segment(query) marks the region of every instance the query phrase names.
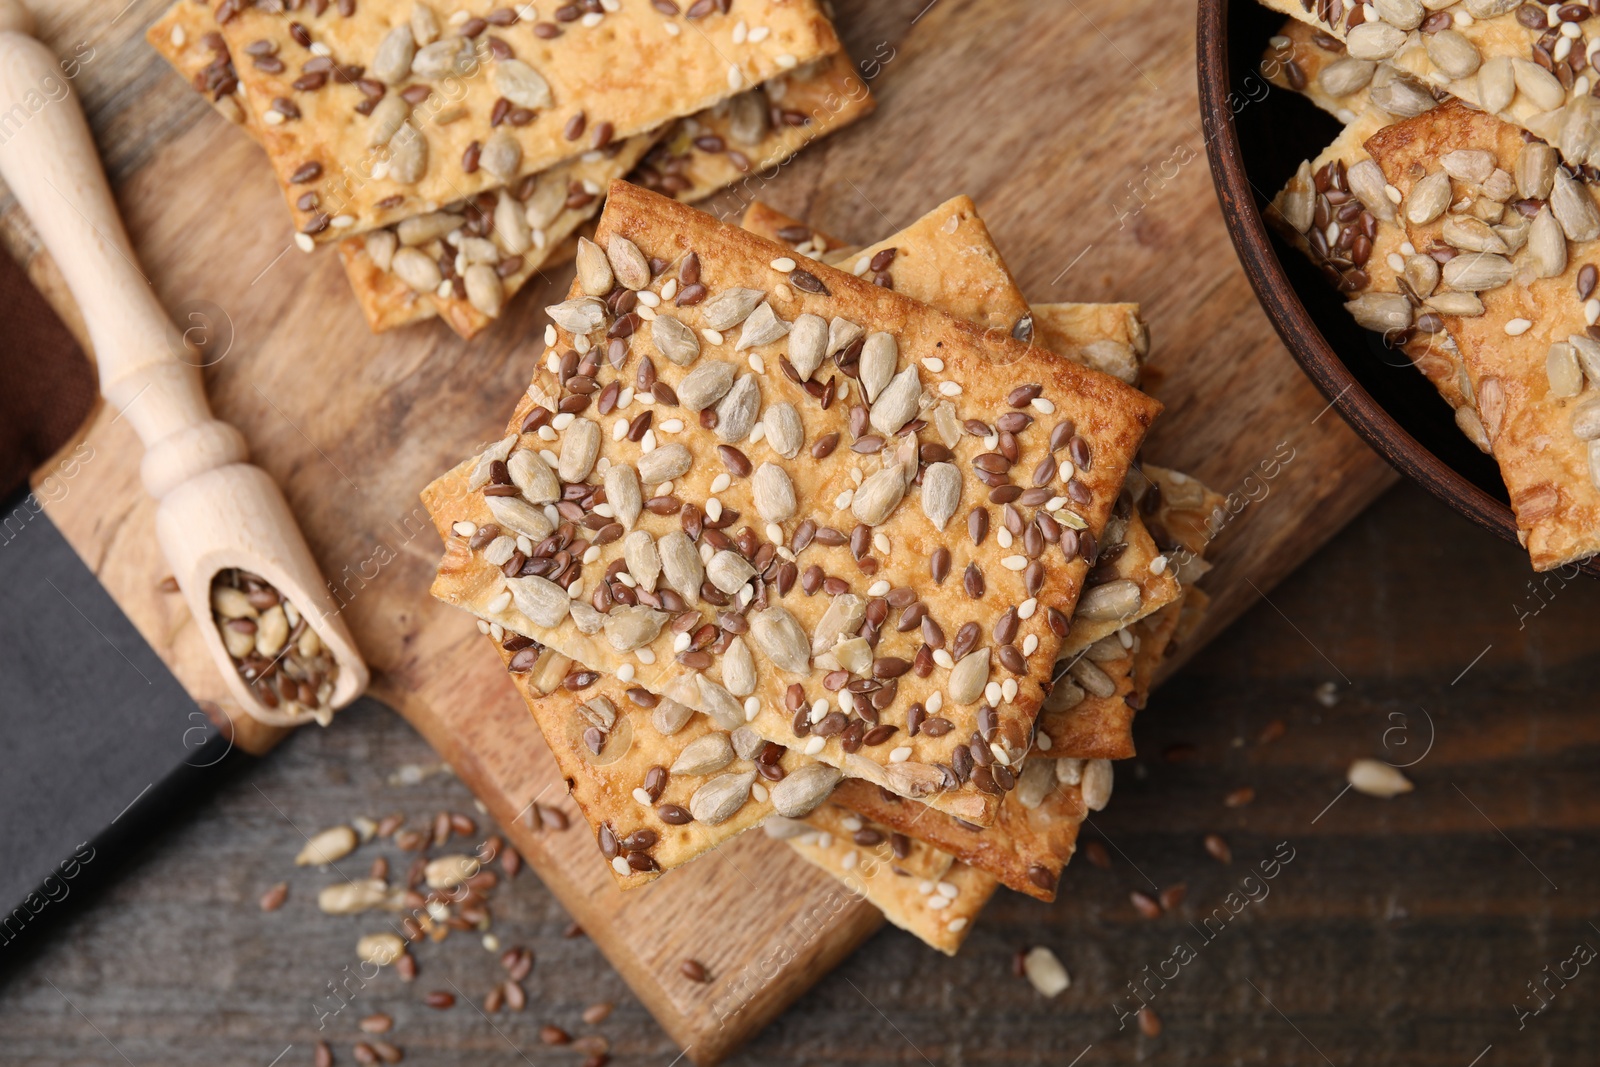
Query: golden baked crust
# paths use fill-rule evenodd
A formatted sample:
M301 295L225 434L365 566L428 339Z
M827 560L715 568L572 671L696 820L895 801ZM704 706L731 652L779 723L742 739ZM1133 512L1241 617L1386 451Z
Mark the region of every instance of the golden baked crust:
M593 147L597 131L608 129L613 140L631 137L707 108L743 89L840 49L838 39L814 0L745 0L732 15L715 11L695 20L661 14L649 0L619 0L618 10L570 22L484 21L489 12L459 0L441 0L431 8L437 25L423 33L432 40L407 64L403 50L379 47L391 30L412 24L413 0L361 0L352 17L341 16L339 4L282 14L239 0L222 0L214 10L220 30L236 56L269 52L265 62L243 63L238 73L251 107L261 117L261 139L287 197L297 229L319 242L334 240L475 195L526 173L539 172ZM357 108L382 86L380 77L395 78L385 98L424 84L435 91L409 110L408 132L391 139ZM485 150L476 170L462 164L474 142ZM296 182L296 173L315 163L322 175ZM296 202L307 191L318 193L319 203L303 209ZM296 88L330 65L316 89ZM752 42L750 26L766 30Z
M1014 342L986 342L979 328L951 320L907 299L816 263L805 265L827 294L802 296L773 276L774 246L660 198L620 184L614 188L597 239L609 242L612 233L630 238L648 255L671 261L689 248L715 249L701 263L701 277L716 294L738 280L771 286L786 316L811 307L830 316L842 310L874 327L890 326L903 352L941 352L902 369L908 382L925 372L962 383L936 393L981 410L1003 409L1012 382L1039 380L1043 393L1037 411L1075 419L1093 457L1091 469L1078 471L1087 499L1081 520L1091 531L1103 527L1130 454L1159 405L1114 381L1056 359L1048 361ZM1029 654L999 694L983 692L982 675L970 666L961 676L980 685L978 694L946 712L970 724L936 738L923 733L907 739L911 758L888 758L900 745L864 746L858 753L845 753L836 734L820 740L819 758L911 793L932 793L934 802L980 821L991 813L996 799L969 779L952 789L939 765L957 746L952 734L969 734L978 697L998 696L996 739L1023 749L1038 704L1043 666L1061 642L1038 615L1018 620L1016 639L1031 648L1028 633L1037 638L1038 674ZM883 534L892 550L879 562L880 547L867 552L883 570L853 580L863 591L877 582L921 584L935 544L952 552L952 574L969 563L984 570L999 547L963 545L958 537L934 538L926 519L903 506L866 535ZM831 666L781 676L777 669L760 669L748 704L756 730L780 743L796 741L789 715L782 710L788 685L798 683L805 702L828 699L819 683ZM693 706L718 710L718 691L676 661L661 662L674 653L670 634L651 653L656 662L635 664L640 683ZM931 611L949 604L963 615L986 608L998 619L1004 608L1030 599L1021 574L1006 567L987 573L981 597L971 597L950 581L927 596ZM806 465L789 475L799 497L825 521L841 522L828 507L843 509L835 497L851 485L848 463ZM457 542L450 547L435 591L454 602L481 606L499 596L500 579L471 573L470 556ZM583 635L574 619L566 618L553 628L539 628L540 638L590 666L611 671L632 659L612 650L610 643ZM1032 580L1045 579L1035 603L1069 613L1083 562L1044 552ZM805 413L808 444L833 426L846 427L842 413L825 411L785 377L766 374L748 379L773 401L792 397ZM911 671L899 677L899 702L940 702L947 677L940 668L928 680ZM847 547L817 543L807 550L806 567L814 560L850 587L843 575L860 573ZM817 598L791 595L781 600L802 633L813 631L827 606ZM483 501L436 483L428 495L436 512L482 512ZM708 462L675 478L675 491L692 501L709 498L714 469ZM755 515L746 484L737 480L719 494L730 508ZM1020 445L1018 469L1028 470L1048 448L1041 433L1037 445ZM977 371L998 359L1013 360L1005 382ZM639 450L601 444L601 453L624 463ZM958 461L983 446L978 438L954 440ZM678 529L647 512L638 519L642 528ZM885 631L878 659L906 641ZM810 661L810 650L798 649L798 637L779 654L793 650L797 664ZM554 376L543 373L531 391L545 396ZM532 628L527 618L503 618L509 628ZM515 426L530 414L532 398L520 405ZM683 383L676 367L666 363L660 373ZM970 485L963 494L969 502L983 497ZM972 777L987 786L989 775L973 771ZM776 363L780 356L768 345L766 359ZM895 543L912 551L893 554ZM787 614L755 617L784 620Z
M1454 313L1450 307L1440 309L1445 323L1461 350L1487 437L1509 493L1521 537L1537 570L1546 570L1593 555L1600 547L1600 449L1593 440L1600 435L1600 346L1588 332L1600 315L1600 302L1583 300L1581 290L1594 288L1594 264L1600 261L1600 212L1589 189L1552 166L1554 192L1522 243L1508 255L1463 250L1445 265L1441 292L1429 300L1437 308L1447 292L1460 299L1466 290L1476 291L1479 314ZM1447 176L1440 161L1447 158L1459 176L1464 166L1492 168L1510 179L1524 153L1549 153L1547 146L1528 142L1518 128L1454 100L1420 116L1387 127L1371 137L1366 145L1390 182L1407 196L1426 179L1451 205L1430 222L1406 221L1409 238L1417 248L1453 252L1484 231L1479 216L1501 206L1483 184ZM1520 219L1517 209L1506 207L1503 214ZM1544 241L1534 228L1546 225ZM1571 240L1570 228L1586 239Z
M967 866L953 864L949 855L865 818L830 802L802 821L768 820L767 833L786 839L794 850L810 862L832 874L852 892L878 908L891 923L948 955L954 955L971 929L971 925L995 889L996 880Z
M755 101L728 100L673 124L628 180L690 204L727 187L738 187L742 200L754 195L775 177L775 173L762 174L784 163L812 141L871 114L876 103L846 52L839 51L746 91ZM736 108L767 113L767 120L752 130L736 122ZM762 131L759 137L751 137L757 128Z

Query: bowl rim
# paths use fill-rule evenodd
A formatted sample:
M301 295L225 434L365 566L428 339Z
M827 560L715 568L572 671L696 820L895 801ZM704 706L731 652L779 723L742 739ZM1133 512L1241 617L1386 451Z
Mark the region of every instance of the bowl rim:
M1274 248L1247 176L1230 106L1231 73L1228 55L1228 0L1199 0L1197 15L1197 65L1202 126L1214 185L1226 228L1248 280L1266 314L1295 361L1356 433L1390 464L1475 523L1520 546L1517 527L1510 508L1483 491L1421 444L1361 386L1325 339L1293 287Z

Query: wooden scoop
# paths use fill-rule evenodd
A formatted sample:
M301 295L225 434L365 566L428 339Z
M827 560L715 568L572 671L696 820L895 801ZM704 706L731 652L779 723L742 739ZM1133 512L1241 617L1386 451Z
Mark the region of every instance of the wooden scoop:
M211 417L197 357L166 313L138 267L102 169L86 120L56 57L32 36L33 16L16 0L0 0L0 174L15 194L61 270L88 327L104 397L119 408L146 445L140 478L157 503L157 534L178 586L237 702L254 718L275 726L296 725L349 703L367 687L368 673L278 485L248 460L247 442L234 427ZM270 708L238 671L213 618L211 594L214 577L233 567L266 579L297 610L338 665L332 692L321 713L289 713L283 703Z

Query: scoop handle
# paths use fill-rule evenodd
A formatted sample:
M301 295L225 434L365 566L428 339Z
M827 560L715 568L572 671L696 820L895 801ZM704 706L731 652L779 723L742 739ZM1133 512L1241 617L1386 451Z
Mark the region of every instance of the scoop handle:
M15 0L0 0L0 171L62 272L87 325L104 396L121 411L147 447L140 473L148 491L158 499L183 482L207 469L247 459L248 448L240 432L210 415L196 355L159 302L131 247L70 79L51 50L31 36L32 16Z

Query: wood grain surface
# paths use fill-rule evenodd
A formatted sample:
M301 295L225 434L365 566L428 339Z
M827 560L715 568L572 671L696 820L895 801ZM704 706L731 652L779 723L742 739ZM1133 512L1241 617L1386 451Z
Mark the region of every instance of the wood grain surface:
M1053 905L1001 891L956 959L943 959L901 931L883 929L728 1061L731 1067L833 1064L997 1067L1099 1065L1465 1067L1584 1064L1600 1044L1600 984L1591 962L1520 1030L1513 1006L1537 1007L1528 989L1585 943L1600 950L1594 901L1600 874L1600 728L1592 697L1600 683L1600 590L1587 581L1549 591L1537 615L1523 556L1410 485L1387 495L1168 683L1134 728L1142 756L1119 766L1113 803L1085 832L1108 851L1110 869L1074 862ZM99 898L65 900L57 924L25 960L0 947L0 1058L10 1067L309 1066L312 1042L325 1037L348 1067L362 1015L387 1012L408 1065L580 1065L583 1056L539 1041L544 1024L608 1038L615 1067L669 1067L680 1050L589 940L564 938L569 917L557 896L526 874L491 895L497 937L535 951L527 1011L483 1017L464 1002L445 1012L422 1006L424 991L456 990L478 1002L504 972L470 934L418 948L419 979L408 987L385 973L319 1031L316 1004L352 961L354 940L382 921L319 914L313 896L337 876L290 866L303 829L400 810L416 823L443 809L477 814L465 782L436 774L411 787L389 784L399 767L438 760L418 734L372 701L329 731L301 731L162 835ZM1184 942L1198 954L1151 1002L1163 1028L1156 1038L1117 1025L1127 988ZM1417 791L1390 801L1340 794L1346 762L1362 755L1413 762L1434 738L1427 755L1408 771ZM1208 942L1198 931L1253 869L1287 840L1295 858ZM1073 987L1048 1002L1010 972L1014 951L1048 945L1071 971ZM1186 884L1184 903L1156 920L1141 918L1129 895ZM291 888L282 910L261 914L256 897L285 879ZM1209 832L1225 837L1233 863L1216 863L1201 844ZM374 854L405 862L394 847L366 846L350 859L362 871ZM584 1026L582 1010L608 1000L617 1008L603 1025ZM1227 794L1253 787L1253 803L1229 809ZM120 662L99 668L109 683L127 670ZM760 886L764 872L738 864Z
M531 722L469 621L424 596L438 549L415 495L427 480L493 435L539 354L540 307L567 284L565 274L530 288L486 336L467 346L436 323L375 338L367 333L335 258L294 251L276 188L258 150L183 86L140 40L161 0L62 0L40 9L42 38L70 61L147 276L180 323L214 329L217 360L206 375L214 410L244 431L256 460L282 483L374 673L373 695L400 712L452 763L681 1048L708 1063L766 1024L867 935L876 917L858 903L839 908L817 936L793 937L792 922L812 911L827 882L777 847L752 837L626 900L614 892L585 833L539 838L516 827L516 817L533 798L556 799L560 782ZM1191 655L1369 503L1394 477L1325 406L1273 337L1232 256L1209 182L1195 103L1192 15L1153 1L1034 4L1019 0L890 0L837 5L841 32L881 101L878 115L712 205L732 215L753 195L853 241L882 237L957 191L973 195L1027 295L1039 301L1141 301L1154 334L1152 389L1168 406L1146 449L1150 460L1194 473L1231 497L1232 517L1213 546L1218 568L1204 583L1217 602L1204 631L1182 651ZM49 513L190 691L227 709L225 694L181 605L156 590L164 571L151 531L151 510L132 475L138 448L126 426L102 411L88 433L96 454ZM793 958L757 982L724 1026L716 1003L732 986L693 987L676 970L690 944L721 976L754 974L776 952ZM61 293L14 206L2 216L7 243L49 293Z

